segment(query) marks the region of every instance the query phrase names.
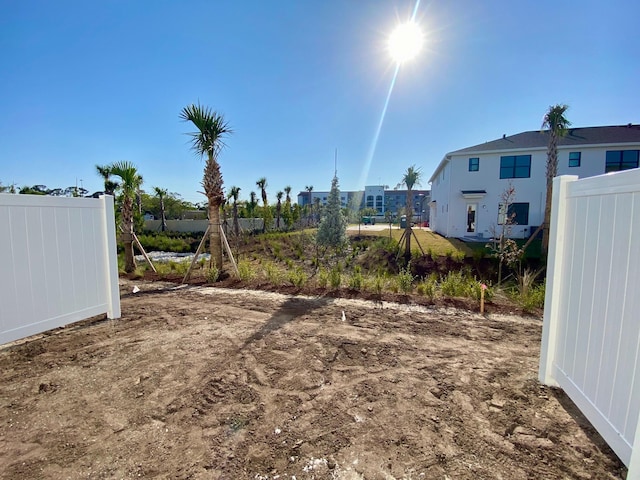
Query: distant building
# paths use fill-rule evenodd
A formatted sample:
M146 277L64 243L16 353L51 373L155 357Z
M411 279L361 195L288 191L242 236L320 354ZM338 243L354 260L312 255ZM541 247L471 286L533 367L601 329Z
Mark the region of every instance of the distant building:
M513 217L516 224L512 229L512 237L525 238L531 235L543 221L546 195L546 167L549 132L537 130L520 133L448 153L444 157L428 181L431 185L430 220L431 229L447 237L473 237L479 239L491 237L494 230L504 221L505 215ZM640 149L640 125L621 125L584 128L572 128L558 141L558 175L576 175L581 178L639 167ZM500 197L510 183L515 189L515 200L506 213Z
M388 212L395 216L406 207L407 190L386 189L383 185L365 186L364 191L340 191L341 205L345 207L356 205L358 210L366 208L376 209L378 216L384 216ZM430 190L420 190L416 189L412 191L413 216L416 221L423 222L429 221L429 214ZM321 205L327 205L329 191L303 191L298 194L297 201L301 207L315 203L318 198Z

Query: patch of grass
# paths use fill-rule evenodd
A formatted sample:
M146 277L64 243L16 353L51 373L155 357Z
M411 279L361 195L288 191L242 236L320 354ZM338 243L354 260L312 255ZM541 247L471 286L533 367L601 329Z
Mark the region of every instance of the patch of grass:
M436 297L438 289L438 280L437 275L433 274L428 277L424 279L419 282L416 288L417 293L426 297L432 301Z
M329 273L329 282L331 287L335 289L340 288L342 281L341 269L337 266L331 269Z
M270 284L274 285L282 285L284 276L283 273L273 262L268 262L263 266L265 277Z
M466 297L470 296L470 291L468 279L465 278L460 271L451 271L444 277L440 283L440 289L443 295L450 297Z
M363 288L364 282L364 278L362 274L360 266L355 266L353 272L350 276L348 280L348 285L351 289L359 291Z
M465 243L455 239L450 239L442 237L432 232L418 228L411 229L415 234L422 248L427 252L431 251L436 257L445 255L447 250L454 251L460 251L466 256L471 256L472 251ZM367 231L367 236L375 236L385 238L389 242L389 229L385 229L378 231ZM404 230L395 227L391 229L391 234L393 241L398 242ZM357 235L357 231L350 231L347 233L351 236Z
M300 267L288 271L288 278L292 285L299 288L303 287L308 281L308 277L306 273Z
M326 288L329 282L329 273L323 268L318 271L317 278L317 283L320 288Z

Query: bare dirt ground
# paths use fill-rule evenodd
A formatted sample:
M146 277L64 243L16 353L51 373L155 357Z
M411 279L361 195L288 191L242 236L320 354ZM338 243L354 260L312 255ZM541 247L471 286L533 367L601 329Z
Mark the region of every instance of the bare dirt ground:
M485 317L462 310L324 297L293 297L275 293L138 282L141 292L132 295L132 281L122 280L122 319L114 321L97 318L0 348L0 479L84 478L305 479L624 479L625 468L562 392L538 385L537 373L541 324L540 319L495 315Z

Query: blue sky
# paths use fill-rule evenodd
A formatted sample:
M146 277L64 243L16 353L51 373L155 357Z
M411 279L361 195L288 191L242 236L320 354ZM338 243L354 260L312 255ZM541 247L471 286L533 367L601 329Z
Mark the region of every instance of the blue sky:
M260 177L267 177L269 200L275 202L275 193L290 184L295 195L309 184L317 191L330 189L336 148L341 190L354 190L373 184L397 185L407 167L416 164L424 173L423 187L445 153L522 131L538 129L549 104L569 103L568 116L574 126L640 123L640 1L606 1L421 0L416 17L427 37L421 56L400 68L377 141L376 134L395 69L385 45L395 25L410 18L416 1L369 0L125 1L0 1L0 182L17 186L43 184L51 188L81 184L91 192L102 189L94 167L125 159L134 163L145 179L144 188L164 187L193 202L205 201L200 184L204 162L190 151L187 134L194 128L178 118L182 107L198 101L224 114L234 130L219 158L226 187L241 186L241 198L246 199Z

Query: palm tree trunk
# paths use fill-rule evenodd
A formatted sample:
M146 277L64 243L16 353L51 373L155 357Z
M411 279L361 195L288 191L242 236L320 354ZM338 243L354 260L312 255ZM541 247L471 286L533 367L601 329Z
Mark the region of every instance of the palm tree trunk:
M219 206L210 200L208 209L209 221L209 229L210 251L211 256L210 263L211 266L217 268L220 272L222 269L222 240L220 232L220 211Z
M234 232L236 237L240 236L239 235L239 228L238 213L237 204L234 200L233 208L233 212Z
M125 195L122 212L123 218L123 238L125 258L125 273L131 273L135 271L136 267L135 259L133 249L133 200Z
M541 249L541 258L546 261L549 246L550 224L550 220L552 199L553 179L557 174L557 167L558 163L557 156L557 147L558 137L556 132L552 129L550 133L550 140L548 150L548 159L546 175L546 193L545 208L543 224L543 235Z
M166 222L165 207L163 198L160 198L161 221L161 230L162 232L166 231L167 226Z
M411 256L411 242L412 228L411 230L412 212L413 208L412 203L411 191L412 190L408 189L407 198L406 224L405 235L405 258L408 260Z

